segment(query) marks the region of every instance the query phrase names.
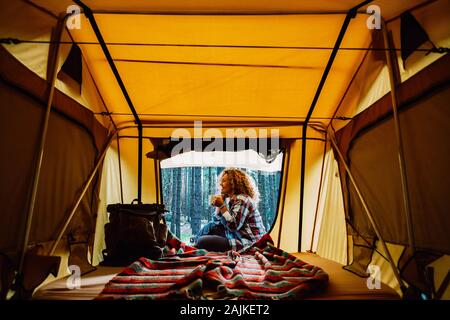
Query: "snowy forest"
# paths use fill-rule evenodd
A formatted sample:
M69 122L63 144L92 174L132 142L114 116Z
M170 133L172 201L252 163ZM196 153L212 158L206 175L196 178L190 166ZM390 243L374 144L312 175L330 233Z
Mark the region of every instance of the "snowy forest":
M169 211L166 215L166 220L171 232L183 241L189 243L191 237L199 232L202 226L212 219L214 213L214 209L209 202L210 196L219 193L217 180L224 167L181 167L177 168L167 168L161 169L162 189L163 201ZM260 194L260 200L258 204L258 209L261 214L265 226L268 232L274 221L276 214L278 200L281 172L270 172L241 168L242 170L247 172L254 180Z

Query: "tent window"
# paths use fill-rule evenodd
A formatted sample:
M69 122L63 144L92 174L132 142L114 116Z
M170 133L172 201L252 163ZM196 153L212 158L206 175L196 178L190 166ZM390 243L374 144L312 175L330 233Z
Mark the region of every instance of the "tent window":
M161 177L163 201L169 211L166 217L171 232L185 242L189 243L191 238L208 222L212 219L215 210L209 203L210 196L219 193L218 184L218 178L221 172L227 167L238 168L248 173L253 180L260 194L258 207L267 231L271 230L276 218L278 205L283 158L283 153L279 153L275 160L269 163L254 150L247 150L235 152L189 152L161 161Z

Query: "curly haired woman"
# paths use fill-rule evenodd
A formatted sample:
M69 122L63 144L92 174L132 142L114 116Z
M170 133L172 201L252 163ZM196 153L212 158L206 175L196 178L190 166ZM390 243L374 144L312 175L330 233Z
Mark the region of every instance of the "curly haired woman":
M211 199L211 205L216 207L213 221L204 226L197 237L196 247L212 251L222 252L230 250L241 251L249 247L263 236L266 232L261 216L257 208L257 204L259 200L259 194L251 178L243 171L238 169L226 168L219 176L218 180L221 191L221 195L214 195Z

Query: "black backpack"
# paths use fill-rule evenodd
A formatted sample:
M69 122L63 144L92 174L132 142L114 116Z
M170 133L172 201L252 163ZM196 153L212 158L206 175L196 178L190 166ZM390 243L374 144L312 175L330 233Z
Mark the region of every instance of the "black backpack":
M141 257L153 259L159 259L162 255L162 248L165 244L167 239L168 231L164 216L166 211L163 204L135 204L111 204L107 206L107 210L110 214L109 221L105 226L105 236L106 248L103 252L104 261L100 264L107 266L127 266Z

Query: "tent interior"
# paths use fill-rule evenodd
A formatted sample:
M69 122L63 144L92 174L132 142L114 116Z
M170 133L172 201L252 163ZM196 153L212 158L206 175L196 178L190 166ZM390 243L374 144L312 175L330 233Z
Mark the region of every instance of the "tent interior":
M274 155L283 154L279 161L280 179L274 219L268 231L275 247L320 267L329 274L328 299L449 299L450 263L450 169L449 133L450 129L450 56L450 0L381 0L309 1L305 0L143 1L2 0L0 15L0 122L2 153L0 169L0 200L5 206L0 215L0 299L70 299L70 292L63 290L72 265L80 266L83 284L93 292L80 292L80 299L94 299L119 269L100 267L106 245L104 228L108 220L107 205L118 203L164 203L162 171L164 161L170 160L171 137L208 141L222 137L258 142L272 140L266 162ZM375 269L383 287L374 290L367 285Z

